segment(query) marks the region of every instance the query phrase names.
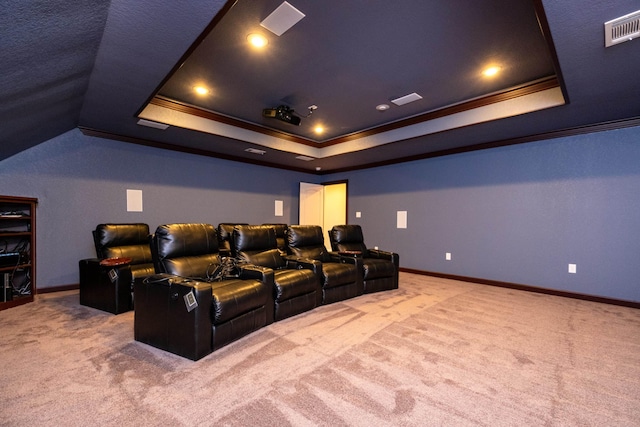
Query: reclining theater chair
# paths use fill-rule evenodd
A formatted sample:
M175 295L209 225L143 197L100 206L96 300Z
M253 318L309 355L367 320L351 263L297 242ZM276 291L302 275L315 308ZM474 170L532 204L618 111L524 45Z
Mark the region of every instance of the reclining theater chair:
M316 225L293 225L288 228L287 236L289 254L298 258L305 258L314 259L322 263L322 303L327 304L351 298L363 294L363 285L362 270L358 259L354 257L342 256L335 252L329 252L325 247L322 228Z
M285 255L287 254L287 234L288 224L280 223L265 223L261 225L265 225L274 228L276 235L277 248Z
M277 247L275 230L272 226L260 225L248 225L244 226L236 226L233 231L232 242L232 253L238 260L273 269L274 273L274 286L273 290L274 302L274 320L278 321L314 308L321 304L322 296L320 285L321 264L317 261L309 260L297 260L285 258Z
M222 257L231 257L231 239L233 228L237 225L249 225L245 223L220 223L217 228L219 248L219 255Z
M368 249L364 242L362 230L359 225L336 225L328 232L332 249L334 251L345 254L351 254L357 257L362 257L364 293L370 293L398 288L399 264L399 255L395 253L373 249Z
M140 223L130 224L99 224L93 232L93 236L97 258L81 260L79 264L80 276L80 304L116 314L128 311L133 309L133 282L144 278L155 273L149 243L149 229L147 224Z
M248 265L239 267L221 280L213 280L212 274L220 264L216 229L211 224L170 224L158 226L151 240L151 249L157 274L140 283L136 282L135 291L136 303L135 307L134 332L136 340L196 361L223 346L273 322L273 272L268 269Z

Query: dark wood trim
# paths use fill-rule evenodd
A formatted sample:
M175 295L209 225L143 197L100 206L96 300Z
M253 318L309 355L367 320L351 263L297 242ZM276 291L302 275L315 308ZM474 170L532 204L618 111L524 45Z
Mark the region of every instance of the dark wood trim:
M11 301L2 302L0 305L0 311L8 309L19 306L25 304L30 303L34 301L34 295L29 296L16 297L11 300Z
M555 75L545 79L465 102L383 125L368 130L347 135L324 141L314 141L284 132L234 118L171 99L159 96L153 97L149 103L153 105L241 128L247 130L283 139L288 141L318 148L335 145L417 124L474 109L558 87L559 83Z
M286 140L292 142L314 147L322 146L319 143L281 131L265 127L217 113L191 105L163 97L157 96L151 100L150 104L160 107L169 109L202 118L237 127L243 129Z
M596 296L591 295L545 288L508 282L497 281L493 280L464 276L405 268L400 267L400 271L410 273L447 279L463 281L480 284L524 291L564 297L589 301L627 307L640 309L640 302L636 302Z
M510 89L494 94L479 98L412 117L407 119L401 120L364 131L322 142L319 146L324 147L346 142L356 139L390 131L404 127L413 125L486 106L535 93L554 88L560 86L556 76L552 76L533 83Z
M632 118L548 132L521 137L461 147L408 156L350 167L323 170L318 171L278 164L203 150L155 141L121 135L95 129L80 126L79 129L86 135L132 143L152 147L222 159L292 171L318 175L323 175L360 170L450 155L525 143L592 133L640 126L640 116Z
M536 15L541 31L546 42L554 65L554 69L566 103L570 103L570 99L566 87L562 73L555 46L552 36L550 28L542 2L542 0L533 0Z
M75 284L62 285L51 287L43 288L38 290L38 294L42 294L58 292L65 291L74 290L78 290L79 288L79 284L77 283Z
M202 42L215 27L237 2L239 0L228 0L223 7L219 10L205 29L181 57L171 70L158 85L149 97L143 104L135 115L137 117L151 101L170 78L183 64L187 59Z
M131 143L146 146L174 151L233 161L287 170L312 174L317 174L315 171L263 161L236 156L183 146L122 135L112 133L84 127L78 127L84 135Z
M632 127L640 126L640 116L632 118L560 130L503 140L466 146L403 157L351 167L342 168L319 172L320 175L324 174L345 172L372 168L407 162L451 155L487 149L558 138L620 129Z

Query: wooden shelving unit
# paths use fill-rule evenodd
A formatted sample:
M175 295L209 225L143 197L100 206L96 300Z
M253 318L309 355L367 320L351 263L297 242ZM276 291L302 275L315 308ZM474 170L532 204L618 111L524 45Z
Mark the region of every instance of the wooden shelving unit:
M36 238L36 213L37 199L25 197L0 196L0 310L6 309L33 301L36 290Z

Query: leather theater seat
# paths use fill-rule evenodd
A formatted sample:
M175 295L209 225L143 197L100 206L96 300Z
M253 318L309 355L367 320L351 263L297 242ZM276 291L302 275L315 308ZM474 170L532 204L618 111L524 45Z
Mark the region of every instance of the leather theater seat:
M198 359L237 339L273 322L273 273L270 269L247 265L240 266L227 272L224 277L215 277L221 266L216 229L211 224L169 224L157 227L151 241L152 256L158 276L153 276L141 283L136 282L135 291L136 304L135 309L134 332L136 340L194 360Z
M220 256L224 257L228 257L232 256L231 251L231 240L233 229L236 225L249 225L245 223L220 223L217 228L218 239L219 247L219 252Z
M368 249L364 242L363 233L360 225L336 225L328 232L332 250L341 253L351 253L355 256L362 256L362 262L364 293L369 293L398 288L399 266L399 254L375 249Z
M285 258L277 246L275 230L272 226L262 225L246 225L244 226L236 226L233 231L232 244L233 255L239 260L253 264L270 268L274 270L274 286L273 290L274 302L274 320L278 321L312 309L321 304L322 294L320 283L321 266L318 261L310 260L293 260Z
M274 228L276 236L276 246L283 254L287 254L287 236L288 224L280 223L265 223L264 225Z
M363 293L363 279L360 259L349 256L342 256L335 252L330 252L325 248L322 227L314 225L293 225L288 227L287 236L289 254L297 258L307 258L322 262L322 303L327 304L354 297Z
M155 273L149 243L149 228L147 224L141 223L132 223L128 224L100 224L92 231L97 258L86 259L79 261L80 279L80 304L116 314L128 311L133 309L133 282L144 278Z

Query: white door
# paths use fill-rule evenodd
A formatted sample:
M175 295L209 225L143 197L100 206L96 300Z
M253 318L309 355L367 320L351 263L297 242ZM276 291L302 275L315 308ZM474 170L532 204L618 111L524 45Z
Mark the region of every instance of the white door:
M329 184L314 184L300 182L300 192L299 225L320 225L323 231L323 235L327 249L331 249L327 231L331 229L334 225L346 224L347 214L347 186L346 182Z
M319 184L316 184L300 182L300 195L299 218L299 225L323 225L323 218L324 186Z

